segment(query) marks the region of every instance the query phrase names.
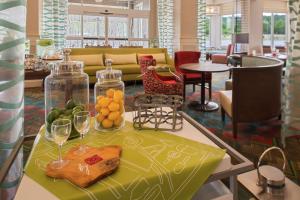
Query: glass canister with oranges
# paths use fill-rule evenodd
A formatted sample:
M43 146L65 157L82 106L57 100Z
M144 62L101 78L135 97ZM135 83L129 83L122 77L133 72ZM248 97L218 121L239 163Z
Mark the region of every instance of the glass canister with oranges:
M95 100L95 109L96 113L95 118L95 129L101 131L112 131L121 129L125 125L124 112L125 112L124 105L124 83L125 82L121 81L122 76L122 72L119 70L114 70L112 69L109 61L106 61L107 67L105 70L97 71L96 75L97 79L97 84L96 82L94 90Z

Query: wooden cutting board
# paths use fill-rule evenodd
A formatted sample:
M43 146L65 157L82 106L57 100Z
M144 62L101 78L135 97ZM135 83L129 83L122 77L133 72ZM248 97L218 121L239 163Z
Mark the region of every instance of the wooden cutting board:
M85 153L79 154L75 152L80 148L78 146L71 149L62 159L69 161L65 166L59 169L55 168L49 163L46 169L46 175L53 178L61 179L65 179L81 187L87 187L98 181L108 175L112 173L118 168L120 161L121 152L122 150L120 146L106 146L98 148L92 147L88 147Z

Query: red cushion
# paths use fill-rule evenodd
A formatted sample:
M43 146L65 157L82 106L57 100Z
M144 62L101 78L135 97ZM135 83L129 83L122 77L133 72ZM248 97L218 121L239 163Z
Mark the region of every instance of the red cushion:
M181 65L189 63L198 63L201 55L201 53L197 51L177 51L179 52L175 52L175 57L174 62L175 60L175 65L176 71L181 72L182 70L178 67Z
M174 80L164 80L163 82L166 84L176 84L176 81Z
M201 74L187 73L185 74L187 79L192 79L201 78Z

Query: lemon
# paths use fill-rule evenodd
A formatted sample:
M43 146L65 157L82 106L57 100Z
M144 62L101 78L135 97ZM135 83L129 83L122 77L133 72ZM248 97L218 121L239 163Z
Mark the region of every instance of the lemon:
M113 89L108 89L106 92L106 96L112 98L114 97L115 90Z
M113 121L114 120L115 120L120 117L120 112L118 111L113 111L115 112L110 112L108 116L108 119Z
M98 102L103 98L105 97L101 95L97 97L97 102Z
M98 114L96 117L96 118L99 123L102 122L105 118L106 117L101 114Z
M114 125L118 127L119 126L120 126L123 120L123 119L120 115L118 118L113 121Z
M120 105L119 104L115 102L111 102L108 107L109 110L112 111L118 111L120 109Z
M104 116L110 115L108 114L110 113L109 109L105 108L103 108L100 110L100 114Z
M100 112L101 108L102 107L98 104L96 104L95 109L97 112Z
M107 107L110 103L111 101L111 99L106 97L100 99L98 104L103 108Z
M123 98L124 96L122 91L121 90L117 90L114 92L113 101L114 101L118 103L123 100Z
M120 107L120 109L119 109L122 114L124 111L124 101L122 100L118 103Z
M113 121L112 121L108 119L104 119L102 122L102 127L107 129L112 127L113 125Z

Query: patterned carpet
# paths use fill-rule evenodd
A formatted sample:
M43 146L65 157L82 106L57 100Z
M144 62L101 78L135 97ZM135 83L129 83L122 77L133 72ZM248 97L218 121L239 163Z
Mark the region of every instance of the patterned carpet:
M202 124L223 140L249 159L255 163L257 163L259 157L264 150L272 145L276 145L282 147L281 136L281 128L282 122L279 120L273 120L261 123L249 124L240 124L239 129L238 138L235 140L232 135L232 125L230 119L226 118L225 125L221 120L221 116L220 111L206 113L192 110L187 106L191 100L199 99L200 93L200 87L196 87L196 92L192 93L192 86L187 86L187 98L183 110L197 121ZM44 122L44 99L43 90L40 88L25 89L25 135L36 134L40 127ZM300 182L300 138L295 137L286 139L286 146L285 151L289 161L285 174L290 178L299 184ZM131 83L126 83L126 98L125 103L127 112L133 109L132 101L135 95L143 92L143 87L141 83L129 82ZM223 90L225 81L228 77L228 73L220 73L218 74L213 74L213 100L218 102L218 91ZM279 155L275 152L267 156L266 161L275 165L281 166L282 161ZM90 94L93 94L92 86ZM93 97L91 96L91 102L93 102Z

